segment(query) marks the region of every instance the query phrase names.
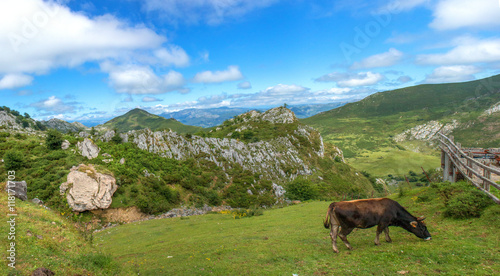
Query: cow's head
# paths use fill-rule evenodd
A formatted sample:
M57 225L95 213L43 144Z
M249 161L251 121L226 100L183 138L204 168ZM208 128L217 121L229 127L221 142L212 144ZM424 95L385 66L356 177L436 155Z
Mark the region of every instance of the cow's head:
M418 218L414 221L410 222L410 231L416 235L416 236L425 240L430 240L431 238L431 236L427 229L426 224L422 221L426 218L424 217L423 216Z

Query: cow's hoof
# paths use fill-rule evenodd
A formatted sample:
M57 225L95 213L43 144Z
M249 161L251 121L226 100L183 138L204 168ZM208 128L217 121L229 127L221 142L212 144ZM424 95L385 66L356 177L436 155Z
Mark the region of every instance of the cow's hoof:
M339 250L334 250L333 249L334 253L339 253Z
M392 240L386 240L387 243L392 243Z
M380 244L380 241L379 243L375 242L374 244L377 246L381 245Z

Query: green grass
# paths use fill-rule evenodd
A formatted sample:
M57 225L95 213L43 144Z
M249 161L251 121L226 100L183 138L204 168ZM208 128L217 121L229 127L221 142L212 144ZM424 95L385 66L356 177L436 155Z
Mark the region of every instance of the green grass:
M5 222L0 224L0 230L3 234L0 240L1 256L0 275L30 275L36 269L42 267L48 268L57 275L127 275L127 271L122 269L109 255L103 253L84 239L73 223L55 211L49 210L29 202L24 202L17 199L15 209L16 216L15 235L15 240L8 240L8 235L10 228L5 215ZM10 242L15 242L16 256L15 270L8 267L7 250L10 246ZM4 215L11 213L7 205L7 194L2 190L0 194L0 210ZM0 183L4 187L6 183Z
M440 158L437 151L432 152L432 154L426 153L419 153L407 150L402 150L395 148L385 147L387 148L382 148L378 151L366 151L354 158L347 159L349 164L358 170L362 171L366 171L376 176L383 177L389 174L396 175L403 175L408 174L409 171L421 172L421 167L423 167L426 171L440 167Z
M235 219L230 214L214 214L185 218L154 220L124 225L101 232L97 236L97 242L103 249L132 270L143 275L341 275L349 274L362 275L395 275L399 271L408 271L412 275L428 275L442 273L446 275L492 275L500 269L500 259L499 255L500 241L497 230L500 225L500 205L489 206L482 218L462 220L446 219L441 215L443 206L435 191L429 188L406 190L404 198L394 198L415 215L425 215L428 228L433 237L432 241L424 241L400 228L391 227L392 244L383 242L379 247L373 244L375 229L358 229L348 236L354 250L349 252L339 240L340 254L333 254L328 232L321 223L330 202L309 202L289 207L265 211L263 216ZM425 198L425 202L419 202L418 197Z

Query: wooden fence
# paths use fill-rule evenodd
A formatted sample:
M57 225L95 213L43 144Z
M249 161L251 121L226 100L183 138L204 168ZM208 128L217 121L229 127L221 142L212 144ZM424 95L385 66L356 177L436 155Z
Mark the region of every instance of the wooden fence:
M460 144L455 144L452 137L449 138L442 133L438 133L439 137L441 152L441 162L443 170L443 181L457 182L457 180L466 179L482 191L484 192L498 204L500 204L500 199L490 192L491 186L499 190L500 190L500 185L491 180L491 175L494 174L500 176L500 169L486 165L474 159L471 151L469 151L467 155L461 148Z

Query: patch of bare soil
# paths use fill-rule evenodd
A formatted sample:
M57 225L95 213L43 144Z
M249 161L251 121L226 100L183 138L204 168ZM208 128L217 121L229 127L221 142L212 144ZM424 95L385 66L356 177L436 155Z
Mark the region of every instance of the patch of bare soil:
M140 211L137 207L133 206L134 207L122 208L117 208L101 210L93 210L92 213L98 216L103 218L109 222L118 222L127 223L143 219L149 216Z

